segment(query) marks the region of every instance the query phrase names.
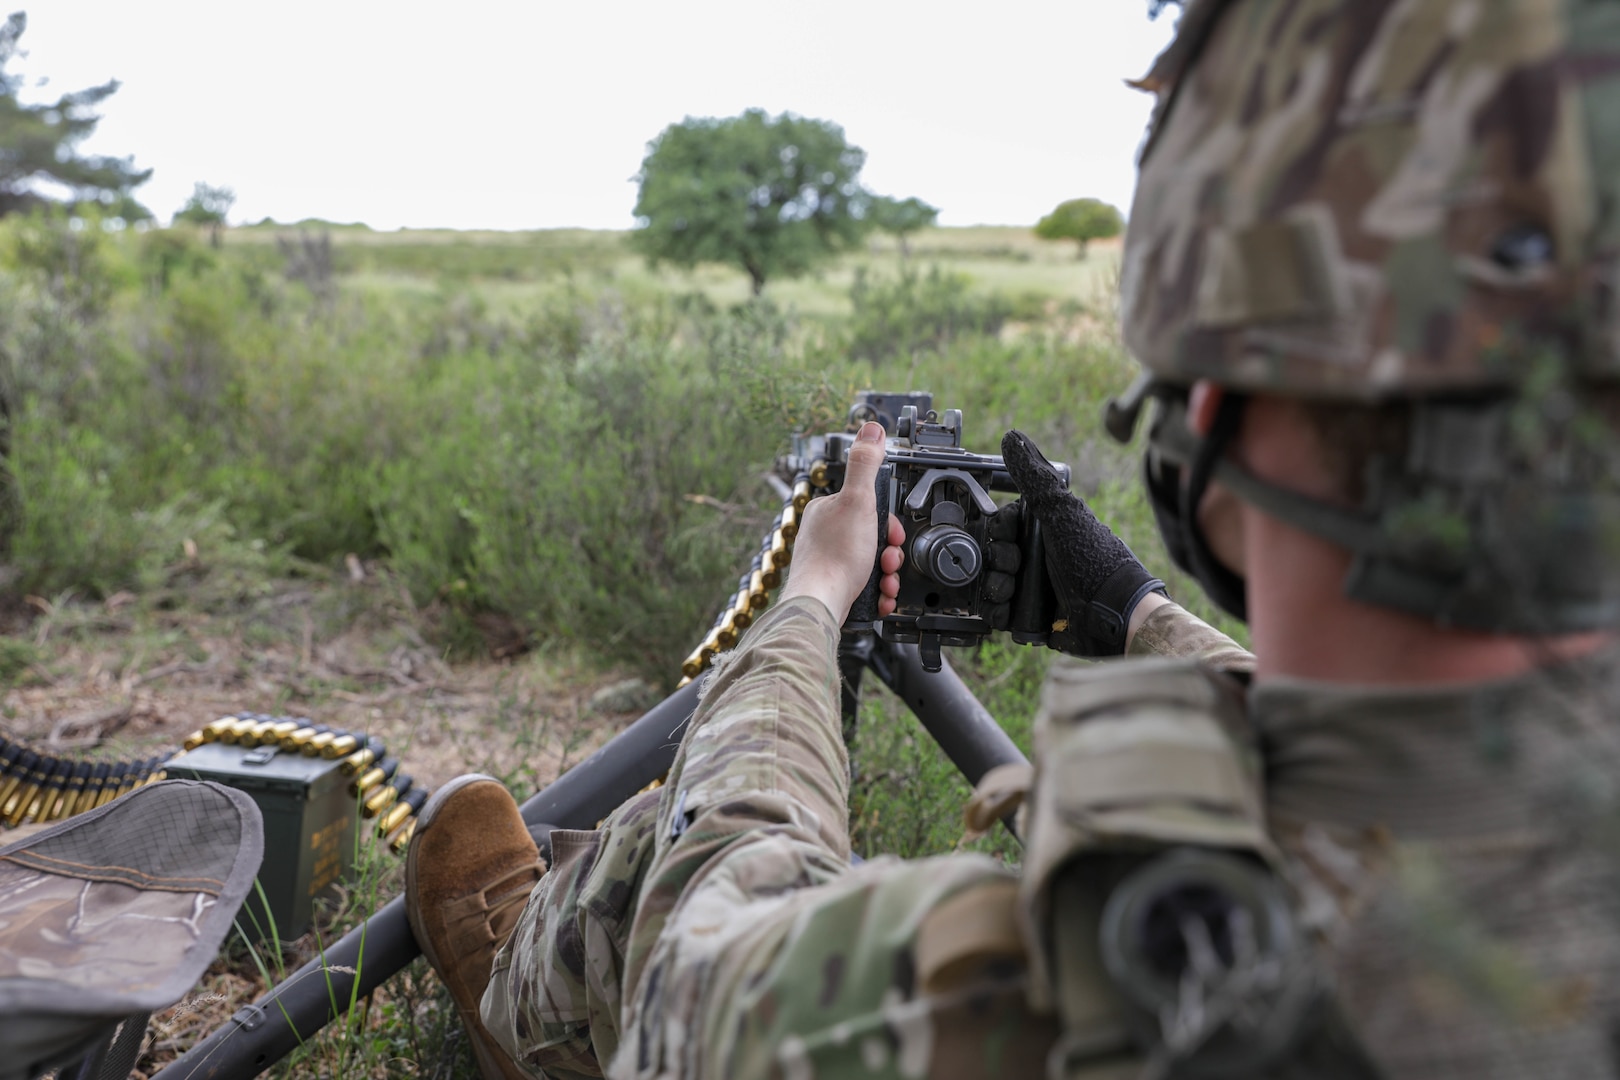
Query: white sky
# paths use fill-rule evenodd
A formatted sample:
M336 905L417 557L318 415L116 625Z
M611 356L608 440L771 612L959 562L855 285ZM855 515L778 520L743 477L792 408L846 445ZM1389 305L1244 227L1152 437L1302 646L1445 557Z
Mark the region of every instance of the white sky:
M832 0L806 5L754 0L461 0L452 4L402 0L10 0L30 15L21 72L51 81L31 97L121 79L88 150L123 155L156 172L136 195L164 219L182 204L197 179L233 187L239 195L232 221L315 217L373 225L464 228L631 227L637 171L649 138L688 115L724 116L755 106L836 121L868 156L863 178L878 193L922 198L942 208L942 224L1030 223L1062 199L1089 194L1128 208L1134 158L1151 102L1121 81L1142 74L1172 32L1172 15L1149 22L1146 0L1004 0L998 4Z

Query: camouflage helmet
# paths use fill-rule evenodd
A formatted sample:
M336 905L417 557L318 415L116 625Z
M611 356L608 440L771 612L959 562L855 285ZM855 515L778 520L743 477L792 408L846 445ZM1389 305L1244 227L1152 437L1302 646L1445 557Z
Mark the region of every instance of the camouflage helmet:
M1160 96L1130 219L1121 284L1125 341L1142 364L1162 380L1181 384L1205 377L1231 387L1333 399L1377 399L1511 386L1525 374L1519 357L1554 350L1578 376L1620 375L1620 314L1615 295L1620 243L1620 4L1586 0L1189 0L1176 40L1142 84Z
M1352 552L1346 595L1448 624L1492 632L1544 634L1620 626L1620 395L1587 392L1620 374L1620 3L1609 0L1188 0L1176 38L1142 84L1159 95L1128 230L1121 283L1124 341L1148 371L1109 411L1108 430L1127 440L1146 397L1160 400L1147 451L1147 488L1171 553L1227 611L1244 616L1246 584L1212 554L1196 517L1205 486L1216 481L1269 514ZM1311 498L1256 476L1226 453L1249 392L1349 403L1395 401L1405 420L1404 446L1368 457L1359 507ZM1229 388L1209 436L1192 437L1179 410L1197 378Z

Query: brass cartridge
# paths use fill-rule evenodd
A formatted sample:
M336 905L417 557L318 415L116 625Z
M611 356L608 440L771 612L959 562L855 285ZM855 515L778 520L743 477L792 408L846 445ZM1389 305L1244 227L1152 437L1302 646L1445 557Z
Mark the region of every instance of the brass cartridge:
M253 726L244 734L239 737L238 744L246 748L252 748L262 745L267 745L277 740L273 732L277 722L273 720L261 720L255 722Z
M392 805L399 795L399 790L391 784L380 787L371 793L362 804L362 814L364 818L369 819L376 817L381 811Z
M728 609L722 622L714 632L714 637L721 651L729 650L735 646L740 636L732 613Z
M72 816L92 769L90 762L79 762L73 768L63 785L62 789L50 811L47 820L55 821Z
M769 605L769 590L765 584L762 571L756 569L751 572L748 590L750 607L756 612L761 611Z
M792 557L791 546L781 532L781 530L773 534L769 557L773 565L778 571L790 565Z
M54 768L44 782L35 793L25 810L23 820L38 822L46 821L62 791L67 778L73 767L71 762L64 760L57 760Z
M292 732L280 738L280 746L283 751L299 752L306 743L321 732L314 726L305 725L297 728Z
M225 730L229 729L237 721L235 716L227 716L218 718L203 727L204 741L211 742L220 740Z
M418 819L413 816L405 824L393 837L389 842L390 850L396 854L404 853L413 834Z
M301 752L304 756L311 757L322 756L326 747L334 743L338 737L338 733L328 730L314 736L300 747Z
M412 809L407 802L396 802L393 806L379 816L376 828L378 838L385 837L400 825L412 814Z
M734 598L731 613L731 620L738 631L746 630L753 622L753 610L747 588L743 587Z
M70 812L70 816L85 812L97 805L101 790L107 779L110 765L106 762L95 764L86 780L84 786L75 805Z
M34 751L24 749L3 778L0 778L0 821L4 816L4 809L13 794L26 782L31 771L38 763L39 757Z
M106 804L116 797L120 792L125 773L133 766L130 762L119 761L109 765L107 776L98 792L96 801L94 805L98 807Z
M355 775L362 772L376 760L376 754L371 748L367 747L356 751L341 761L339 767L342 775Z
M700 646L683 661L681 669L685 679L689 681L701 674L707 665L710 654L705 654Z
M380 764L364 773L350 784L350 793L356 796L364 796L378 786L387 782L397 771L399 763L397 758L384 758Z
M198 729L186 737L182 743L182 748L187 751L195 749L203 745L209 741L206 733L206 729Z
M360 740L352 734L341 734L321 749L321 757L328 759L334 759L347 756L355 752L360 747Z
M823 459L818 459L811 464L808 476L810 483L817 488L826 488L829 482L828 463Z
M57 762L49 757L34 755L34 760L27 773L0 807L0 818L8 826L14 827L20 823L54 769Z
M795 479L791 502L796 512L802 514L812 496L812 486L808 475Z
M279 745L281 738L298 730L302 726L300 722L292 719L280 719L275 722L271 730L273 738L265 742L266 746L272 741Z
M223 730L219 737L219 741L229 744L239 744L243 736L251 732L256 725L256 721L250 719L238 718Z
M783 507L780 523L778 529L789 544L796 538L799 526L799 516L795 507L791 502Z

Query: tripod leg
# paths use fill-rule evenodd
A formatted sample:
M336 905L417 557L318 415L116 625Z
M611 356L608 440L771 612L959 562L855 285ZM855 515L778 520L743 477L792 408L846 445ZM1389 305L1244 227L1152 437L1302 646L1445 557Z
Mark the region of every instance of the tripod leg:
M976 784L991 769L1004 764L1028 764L1027 759L951 667L947 658L938 673L926 673L917 645L890 643L874 637L867 662L875 674L913 711L916 717L970 784Z
M841 638L837 656L841 685L841 712L843 740L851 758L851 767L853 772L854 745L858 727L858 711L861 682L872 652L875 635L869 632L843 633Z

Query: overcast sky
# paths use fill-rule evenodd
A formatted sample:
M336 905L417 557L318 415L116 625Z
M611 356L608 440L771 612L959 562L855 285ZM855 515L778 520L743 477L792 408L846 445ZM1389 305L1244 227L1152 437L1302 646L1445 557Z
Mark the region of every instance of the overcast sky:
M650 137L688 115L725 116L753 106L833 120L868 154L864 180L879 193L922 198L942 208L942 224L1029 223L1063 199L1088 194L1128 207L1134 158L1151 101L1122 83L1143 73L1170 35L1172 18L1148 21L1146 0L1006 0L993 4L826 0L810 5L751 0L526 0L389 0L32 0L21 71L51 81L36 97L118 78L123 82L88 150L123 155L156 172L136 195L164 219L182 204L197 179L230 186L239 194L232 221L315 217L373 225L458 228L631 227L636 173Z

